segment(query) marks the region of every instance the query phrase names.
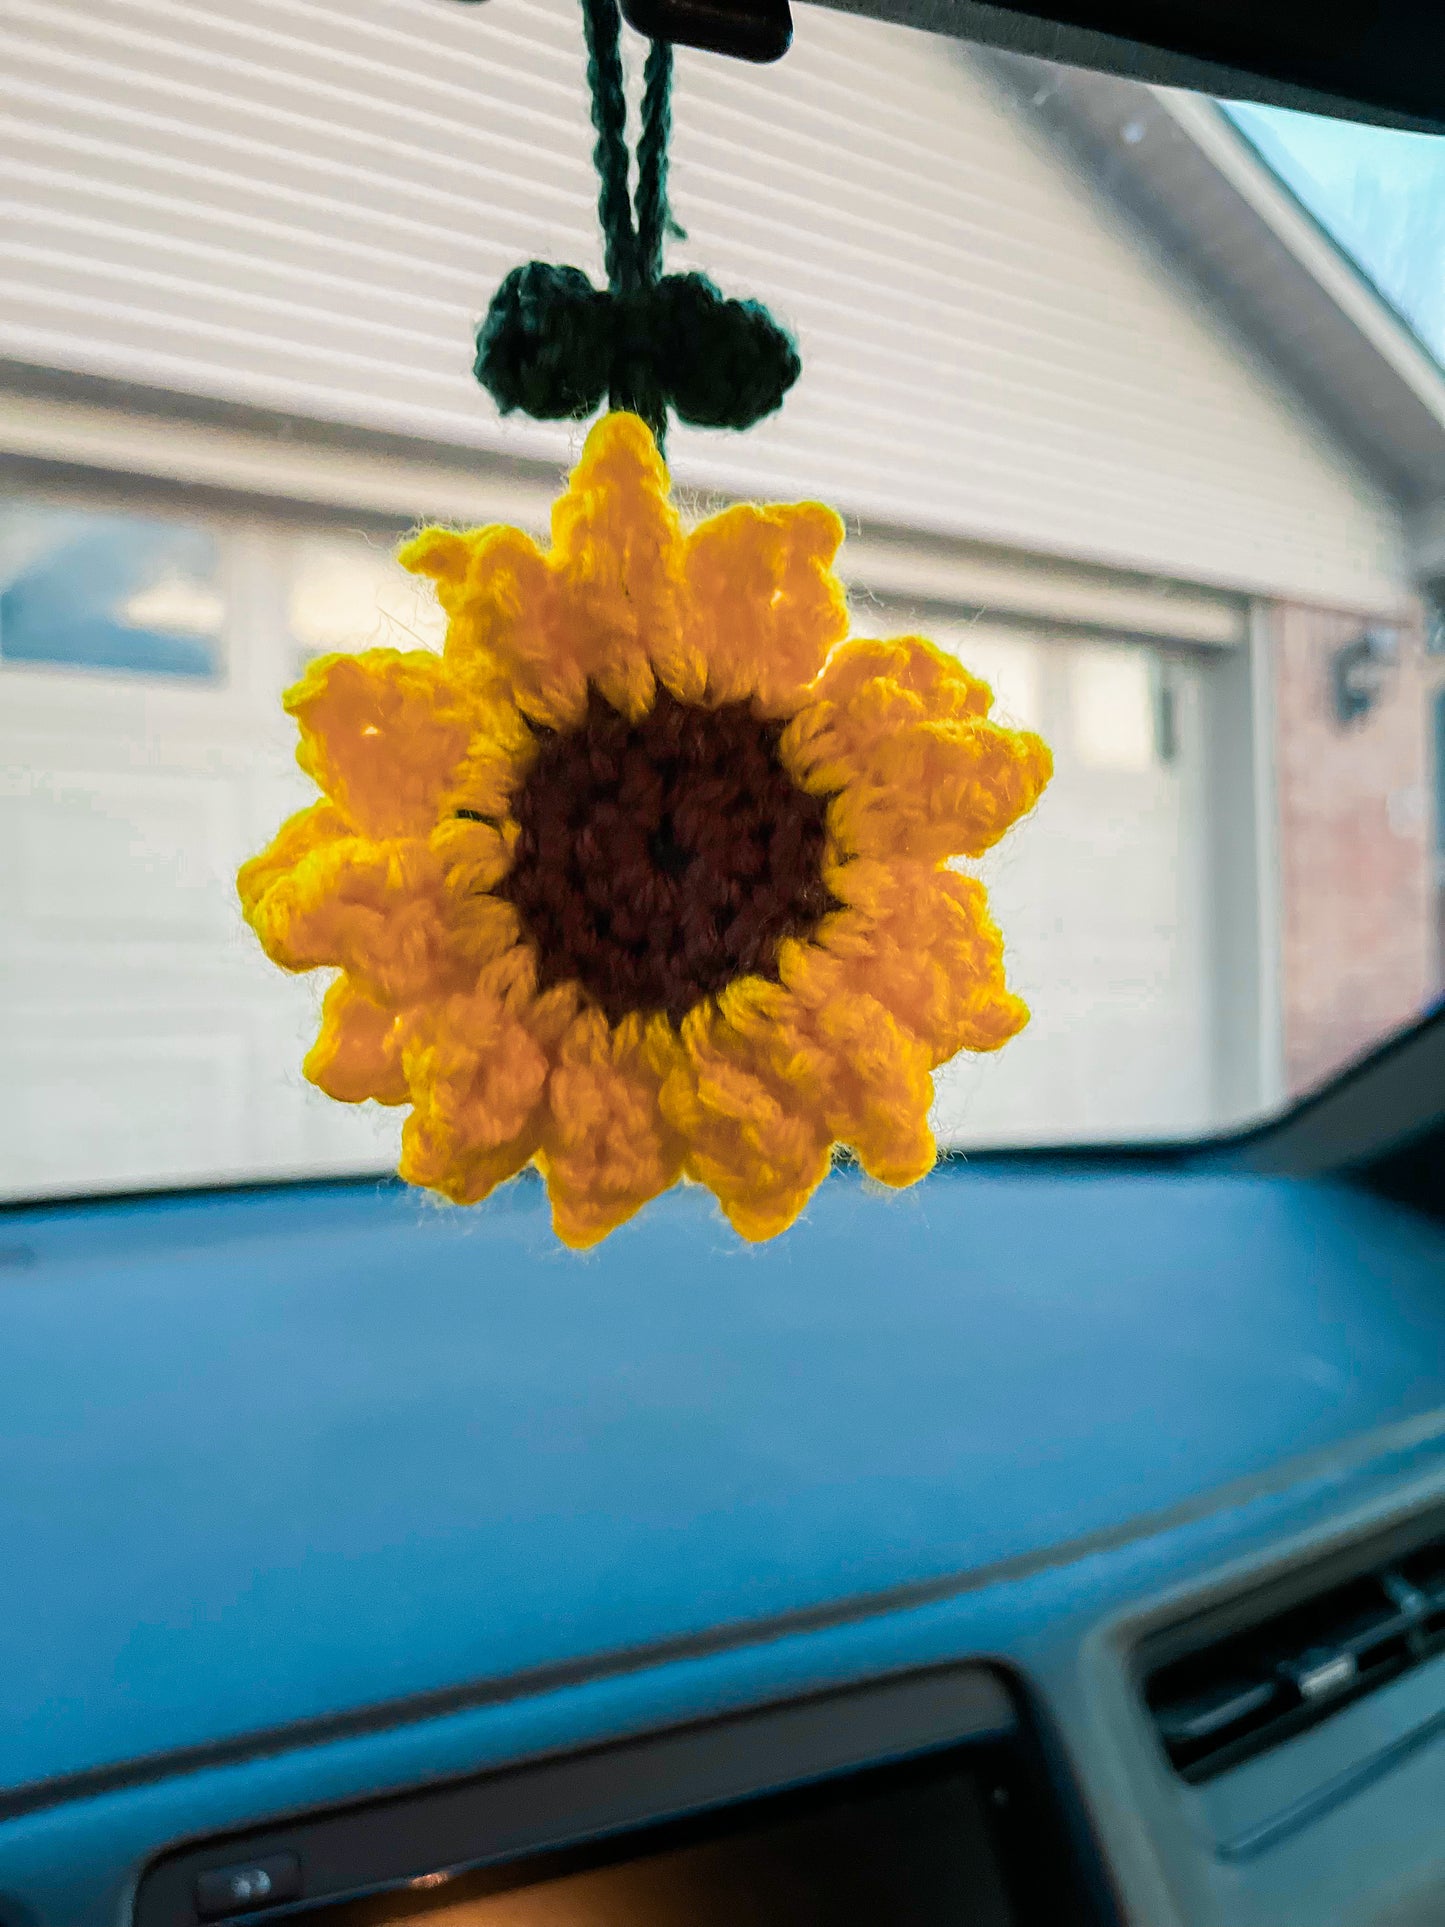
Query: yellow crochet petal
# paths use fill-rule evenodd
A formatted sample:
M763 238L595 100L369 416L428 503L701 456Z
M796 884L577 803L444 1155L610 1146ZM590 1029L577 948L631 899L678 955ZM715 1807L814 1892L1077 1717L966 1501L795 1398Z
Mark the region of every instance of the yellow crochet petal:
M855 728L877 734L922 715L933 721L960 721L988 715L993 695L987 683L970 672L955 655L918 636L884 639L855 638L831 659L817 694L851 713Z
M481 1204L497 1187L518 1175L533 1158L536 1148L535 1138L524 1135L497 1149L465 1152L448 1140L440 1149L414 1110L404 1122L398 1174L404 1182L433 1190L452 1203L460 1205Z
M472 750L456 772L454 780L442 801L441 819L466 820L492 825L495 830L506 834L514 798L536 754L536 738L529 735L525 748L502 750L490 738L478 737Z
M461 535L442 529L425 529L399 553L403 566L433 578L449 623L443 658L459 680L485 694L501 678L527 716L553 729L573 726L584 712L589 680L623 714L645 714L654 694L653 658L676 655L682 540L667 473L650 432L636 416L619 413L607 416L592 429L566 489L553 506L551 550L544 553L523 531L500 525Z
M443 527L425 526L396 552L398 563L410 572L428 577L436 583L439 601L445 593L451 593L466 580L476 536Z
M831 1056L836 1070L828 1119L837 1140L852 1147L870 1176L895 1188L911 1185L927 1175L936 1161L936 1144L928 1121L933 1099L932 1062L928 1047L896 1020L877 998L857 993L839 997L822 1006L813 1016L812 1032Z
M267 892L305 857L328 842L353 835L351 826L333 804L323 801L298 812L285 821L266 850L242 865L237 875L237 888L243 913L248 922L254 922L254 913Z
M404 1047L404 1065L414 1107L404 1127L400 1172L405 1181L433 1188L458 1203L479 1202L499 1183L522 1169L539 1147L549 1063L548 1012L532 992L536 974L529 954L514 951L481 973L475 989L440 1002L416 1024Z
M829 805L829 827L839 849L894 858L939 858L953 855L980 856L1035 805L1052 772L1052 757L1039 737L986 723L967 725L926 725L914 733L891 738L873 753L867 778Z
M681 700L722 702L754 698L763 714L787 714L822 668L830 649L848 633L847 594L830 566L845 532L837 514L815 502L786 506L737 505L703 522L686 541L687 617L676 662L658 657L661 677Z
M977 879L946 870L932 873L925 886L912 872L899 871L893 908L880 919L877 991L932 1048L935 1063L944 1062L961 1049L984 1053L997 1050L1025 1026L1030 1015L1027 1003L1008 989L1005 979L1003 936L989 909L986 887Z
M776 1080L821 1120L828 1137L854 1149L871 1176L896 1187L914 1183L932 1168L937 1151L927 1119L933 1096L929 1050L873 996L847 988L839 971L813 1002L755 978L732 985L719 998L720 1009L739 1034L748 1038L758 1059L767 1062Z
M427 833L435 820L438 802L468 750L478 721L475 702L448 674L440 659L428 652L379 649L356 655L324 656L311 664L300 682L286 693L285 706L298 720L301 738L296 760L362 833L379 838Z
M989 686L966 671L957 659L920 638L908 637L887 641L853 639L834 653L808 699L785 729L779 749L794 778L815 794L832 794L853 781L866 766L870 753L894 731L929 723L964 722L986 718L993 698Z
M992 693L951 658L918 637L891 643L855 642L840 650L823 675L817 693L784 732L779 751L794 778L814 794L830 795L828 826L840 853L907 860L937 860L956 855L979 856L1036 803L1052 773L1052 756L1040 737L986 721Z
M560 1044L548 1084L548 1114L538 1165L546 1178L556 1235L573 1249L592 1246L676 1181L682 1170L681 1146L662 1117L658 1100L662 1078L644 1044L646 1020L634 1016L612 1030L599 1010L588 1009L578 1014Z
M442 821L429 839L429 849L439 865L441 913L446 927L447 950L464 973L469 965L471 974L526 940L522 920L511 902L493 893L511 868L518 826L506 818L499 824L450 816Z
M558 623L566 625L584 671L616 710L634 719L647 712L655 696L654 661L670 660L677 652L683 551L680 523L669 496L669 478L650 431L637 416L613 412L591 429L567 489L553 506L551 567L565 611Z
M733 1228L750 1241L763 1241L786 1229L797 1217L829 1169L831 1146L826 1124L775 1074L768 1055L713 1008L698 1006L682 1022L679 1054L663 1079L659 1101L664 1118L684 1144L684 1171L713 1191Z
M568 618L567 605L546 555L525 531L499 524L454 539L465 546L466 567L458 571L455 550L449 545L439 551L438 531L427 530L399 554L404 566L436 576L438 598L449 619L443 657L450 671L488 700L504 689L530 718L554 729L573 725L586 706L587 639ZM447 573L437 573L444 560Z
M420 840L375 844L359 839L339 839L313 851L275 883L258 902L249 919L270 958L287 970L302 971L322 966L338 966L350 972L361 989L381 1003L408 1004L450 987L457 973L445 917L440 866L433 852Z
M933 1069L964 1049L983 1053L998 1049L1028 1023L1028 1006L1006 986L1002 936L989 911L986 888L976 879L931 866L858 860L829 870L829 887L846 907L828 921L817 943L785 945L778 961L783 982L808 1004L817 1006L836 998L872 996L926 1048Z
M325 1093L341 1101L355 1103L371 1099L390 1106L407 1102L409 1094L402 1062L398 1012L366 997L344 976L330 986L324 1000L321 1030L303 1065L305 1077Z

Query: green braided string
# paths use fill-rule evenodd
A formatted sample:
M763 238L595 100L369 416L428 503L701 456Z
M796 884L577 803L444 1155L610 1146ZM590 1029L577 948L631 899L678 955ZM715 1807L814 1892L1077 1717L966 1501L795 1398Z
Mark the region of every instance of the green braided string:
M671 129L672 46L667 42L652 41L645 65L640 137L637 144L638 175L635 200L637 291L623 322L624 351L621 356L625 400L613 404L629 407L649 423L661 452L665 453L669 397L660 381L655 350L655 322L650 295L661 278L665 237L669 221L667 192L668 148Z
M645 419L662 447L670 410L684 421L702 427L743 429L779 407L801 370L796 343L758 301L727 299L704 274L662 274L665 238L679 234L668 201L668 147L671 128L672 47L653 41L645 65L635 209L632 198L618 0L582 0L599 199L608 289L600 292L579 269L532 260L503 278L478 333L474 372L504 415L518 409L540 420L581 419L607 400L613 410L630 410Z
M620 17L617 0L582 0L588 59L587 74L592 105L590 114L598 137L592 154L599 181L599 218L604 238L604 257L610 292L629 293L637 284L636 243L629 192L629 157L626 140L626 101L620 43Z
M671 131L671 90L673 71L673 50L670 42L653 40L645 64L641 131L637 147L638 179L636 194L636 221L639 279L643 287L655 284L661 278L665 237L673 226L668 200L668 150Z

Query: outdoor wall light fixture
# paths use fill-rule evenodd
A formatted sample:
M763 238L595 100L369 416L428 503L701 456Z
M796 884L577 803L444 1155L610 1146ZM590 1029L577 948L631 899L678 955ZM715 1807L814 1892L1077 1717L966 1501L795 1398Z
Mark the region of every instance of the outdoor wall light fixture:
M1387 627L1370 627L1336 650L1331 659L1332 681L1336 719L1343 726L1359 720L1369 713L1379 700L1389 673L1399 659L1399 639L1397 631Z

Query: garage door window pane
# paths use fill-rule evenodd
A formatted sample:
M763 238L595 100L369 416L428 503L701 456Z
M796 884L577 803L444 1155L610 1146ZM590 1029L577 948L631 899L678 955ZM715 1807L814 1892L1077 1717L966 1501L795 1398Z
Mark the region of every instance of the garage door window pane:
M13 501L0 506L0 658L9 663L52 666L154 677L217 680L221 673L224 612L218 543L207 530L176 522Z

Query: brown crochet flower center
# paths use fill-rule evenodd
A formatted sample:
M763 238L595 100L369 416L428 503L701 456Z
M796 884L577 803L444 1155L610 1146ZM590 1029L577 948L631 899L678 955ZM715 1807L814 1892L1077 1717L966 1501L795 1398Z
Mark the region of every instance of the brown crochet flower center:
M744 702L707 710L680 703L663 691L642 721L630 723L594 692L583 725L567 733L548 732L512 806L520 831L511 872L497 890L517 907L539 954L539 987L576 978L614 1024L631 1011L664 1012L676 1023L695 1004L745 974L775 975L779 944L790 935L806 936L836 903L822 879L825 802L797 788L777 757L782 724L760 720Z

